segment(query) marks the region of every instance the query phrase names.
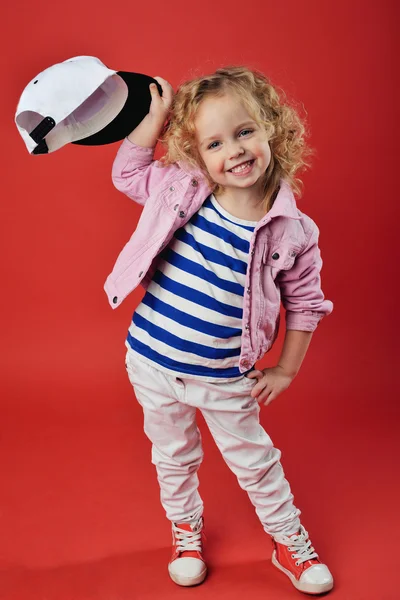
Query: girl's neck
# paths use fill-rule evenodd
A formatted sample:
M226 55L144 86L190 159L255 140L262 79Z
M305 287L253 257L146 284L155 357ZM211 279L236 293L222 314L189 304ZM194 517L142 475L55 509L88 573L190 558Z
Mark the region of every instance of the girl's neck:
M223 208L232 215L240 219L256 221L260 220L266 213L265 208L261 194L256 195L254 190L231 189L233 188L218 192L213 194Z

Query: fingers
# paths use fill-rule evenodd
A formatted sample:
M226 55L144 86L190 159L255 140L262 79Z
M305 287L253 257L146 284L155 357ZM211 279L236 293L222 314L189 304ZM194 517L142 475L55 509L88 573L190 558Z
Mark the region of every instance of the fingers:
M152 78L155 79L164 89L164 85L167 89L168 87L172 88L171 84L166 80L165 79L158 76L156 76Z
M149 85L151 95L155 97L160 96L158 89L156 84L152 83L151 82L150 87Z
M273 397L273 392L270 388L265 387L257 397L257 403L267 405L272 401Z
M160 85L162 89L162 97L169 101L172 99L173 95L173 89L171 85L168 81L161 77L157 76L153 77Z
M263 404L264 406L268 406L274 399L275 397L272 392L271 392L267 398L263 400Z
M266 369L262 371L255 369L247 374L247 377L253 379L257 379L252 388L250 393L251 397L255 398L259 404L263 404L267 406L286 389L291 384L287 377L280 372L276 372L276 369L272 368L270 369Z
M169 83L162 78L158 76L154 78L161 87L162 91L161 94L155 83L150 84L151 103L149 113L159 119L164 120L167 116L173 101L173 90Z
M157 92L157 95L161 95L156 84L155 83L151 83L153 84L150 84L150 88L153 92ZM154 79L158 82L162 89L162 93L164 94L164 89L161 78L159 77L153 77L153 79Z
M252 390L252 394L253 398L255 396L254 391L255 389L257 394L263 389L263 385L259 382L263 379L264 375L262 371L255 369L245 375L247 378L256 380Z
M257 402L261 404L264 403L272 392L272 388L270 386L263 373L258 372L262 376L260 377L256 376L258 380L251 391L251 396L257 399Z
M262 377L263 377L263 373L260 371L256 369L255 369L246 374L246 376L247 378L252 379L256 378L259 379Z
M258 402L261 402L263 398L265 398L266 394L268 390L267 385L256 383L251 391L251 396L257 399Z

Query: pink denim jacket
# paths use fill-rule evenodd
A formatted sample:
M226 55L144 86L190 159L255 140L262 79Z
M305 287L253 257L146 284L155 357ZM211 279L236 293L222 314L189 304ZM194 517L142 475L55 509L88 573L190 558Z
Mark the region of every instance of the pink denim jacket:
M320 273L322 262L318 245L319 230L314 221L298 209L290 185L282 179L279 192L271 209L256 225L250 244L245 291L243 302L243 329L239 370L244 373L271 348L278 334L281 300L286 312L286 328L314 332L321 318L333 311L333 302L324 299L320 283ZM199 208L212 191L202 172L181 163L163 167L160 162L153 159L155 148L147 148L136 145L126 138L120 146L112 168L112 179L115 187L144 207L134 233L121 252L104 286L111 306L115 308L140 284L146 289L155 271L160 251L168 244L176 230L184 225Z

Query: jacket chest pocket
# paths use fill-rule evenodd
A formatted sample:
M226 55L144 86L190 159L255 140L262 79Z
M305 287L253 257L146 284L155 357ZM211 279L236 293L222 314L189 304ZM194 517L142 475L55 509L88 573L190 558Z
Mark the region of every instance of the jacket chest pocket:
M294 244L284 244L281 242L275 242L272 241L264 245L263 260L263 264L272 267L277 272L281 270L289 270L293 265L299 250Z

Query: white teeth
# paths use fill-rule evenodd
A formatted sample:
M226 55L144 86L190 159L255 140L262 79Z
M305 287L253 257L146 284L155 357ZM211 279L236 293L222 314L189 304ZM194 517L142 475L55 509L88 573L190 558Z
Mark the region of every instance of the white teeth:
M235 168L230 170L230 171L235 173L240 172L244 170L250 165L251 161L249 161Z

